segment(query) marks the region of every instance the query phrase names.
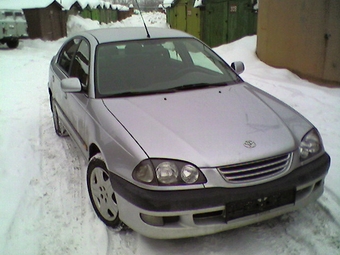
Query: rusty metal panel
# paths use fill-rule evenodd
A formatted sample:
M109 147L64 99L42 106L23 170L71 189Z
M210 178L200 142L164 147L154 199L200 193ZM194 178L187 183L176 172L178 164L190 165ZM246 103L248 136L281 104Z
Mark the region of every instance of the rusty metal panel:
M340 41L340 32L339 28L340 20L340 0L334 0L321 1L317 0L302 0L298 1L290 0L281 1L261 0L259 14L258 27L257 46L256 51L260 59L266 63L275 67L286 68L305 78L321 83L340 84L340 53L339 49Z
M54 2L45 8L27 9L23 10L27 21L29 37L33 39L38 38L45 40L56 40L63 37L67 35L66 27L67 17L66 12L63 11L61 6L58 3Z
M201 13L199 8L194 8L192 4L188 5L186 10L187 22L187 32L196 37L201 39L201 17L200 13Z
M206 2L204 12L203 34L202 37L206 43L213 47L239 39L244 36L254 34L256 33L257 13L254 9L254 5L258 2L254 0L211 0Z
M25 9L23 10L25 15L28 27L27 29L29 37L30 38L32 39L41 38L42 35L40 26L39 11L38 9Z
M241 38L247 35L256 34L256 13L253 7L253 1L247 0L235 0L233 1L229 1L228 12L228 25L227 38L227 42L231 42Z
M186 10L186 4L181 2L174 7L175 14L175 20L174 24L176 29L181 30L186 32L187 31L187 27Z
M96 9L92 9L91 12L91 19L94 20L100 21L100 11L97 7Z
M180 0L175 2L171 8L168 8L166 13L167 17L167 22L170 26L172 28L184 31L201 39L201 25L202 21L201 12L200 8L194 8L194 0Z
M220 1L213 0L206 3L204 14L203 33L202 37L204 42L205 42L212 47L220 45L226 42L227 40L228 16L228 0Z

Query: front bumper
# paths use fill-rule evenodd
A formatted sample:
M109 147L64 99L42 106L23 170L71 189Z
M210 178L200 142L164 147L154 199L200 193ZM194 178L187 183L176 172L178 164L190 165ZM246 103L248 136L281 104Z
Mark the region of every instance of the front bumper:
M134 230L148 237L160 239L166 239L190 237L211 234L247 225L269 219L305 206L320 197L323 192L324 180L330 165L330 156L326 153L314 161L295 170L286 176L270 182L254 186L238 188L206 188L194 190L164 191L153 191L140 188L110 172L111 182L116 194L121 220ZM264 202L267 198L270 202Z

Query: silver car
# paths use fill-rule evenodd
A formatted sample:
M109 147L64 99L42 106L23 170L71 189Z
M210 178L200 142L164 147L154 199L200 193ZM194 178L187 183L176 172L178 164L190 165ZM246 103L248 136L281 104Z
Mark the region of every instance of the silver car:
M70 135L88 160L87 181L89 196L96 214L107 225L117 230L129 227L145 236L164 239L191 237L215 233L265 220L300 208L321 196L324 188L324 180L330 164L330 158L324 149L320 135L315 127L298 113L277 99L243 81L238 75L245 68L241 62L236 62L229 66L205 44L188 34L171 29L149 28L149 33L142 28L114 28L89 31L78 34L67 40L51 61L48 88L55 130L59 136Z

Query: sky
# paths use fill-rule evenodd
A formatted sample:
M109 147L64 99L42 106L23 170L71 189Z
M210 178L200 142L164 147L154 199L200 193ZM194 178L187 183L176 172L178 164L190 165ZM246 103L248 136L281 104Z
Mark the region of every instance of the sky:
M86 162L70 138L60 138L55 135L49 104L47 88L49 63L66 38L55 41L27 40L21 41L18 49L10 50L4 45L0 46L0 216L0 254L13 255L23 254L32 255L98 254L117 255L193 254L197 255L256 254L266 255L279 254L287 255L340 254L340 130L340 88L317 85L301 78L287 70L273 68L260 61L255 54L256 44L256 36L249 36L232 43L223 45L213 49L229 63L242 60L247 68L241 76L245 81L273 95L292 107L312 122L321 133L326 151L330 154L332 161L326 181L324 194L315 202L300 210L257 224L208 236L176 240L155 240L144 237L133 231L117 233L106 227L96 216L89 201L85 180ZM121 22L104 25L77 17L70 18L68 25L69 34L83 30L103 27L142 26L139 16L135 15ZM144 18L148 26L167 27L164 14L156 13L146 13Z
M48 6L55 1L55 0L16 0L15 1L11 0L0 0L0 9L23 9L40 8L44 8ZM104 2L108 2L109 1L95 0L56 0L58 3L68 10L76 1L84 8L89 4L92 7L97 6L102 3Z

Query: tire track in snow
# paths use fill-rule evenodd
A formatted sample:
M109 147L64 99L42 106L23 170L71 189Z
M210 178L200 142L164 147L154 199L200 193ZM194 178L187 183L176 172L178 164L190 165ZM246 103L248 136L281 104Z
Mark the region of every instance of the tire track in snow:
M73 142L69 137L61 138L56 135L54 131L52 117L49 106L49 102L47 97L42 104L41 133L41 152L42 156L41 165L40 187L41 197L41 225L40 230L43 236L40 241L40 250L39 254L83 254L89 251L93 254L97 254L95 248L91 248L91 241L96 239L94 231L88 229L89 223L93 221L94 215L90 207L86 189L85 176L86 167L85 161Z
M116 232L108 227L106 228L107 234L108 244L107 246L106 255L130 255L139 254L135 252L137 252L137 248L138 242L137 243L138 234L135 232L131 230L124 230L120 232Z
M1 154L6 156L6 160L2 161L2 165L9 171L6 175L1 178L5 183L0 186L6 188L6 213L12 211L9 218L5 216L0 218L5 229L5 245L3 253L0 248L1 254L36 254L36 246L34 241L42 236L38 231L39 225L38 221L41 209L41 206L37 197L37 191L34 186L37 184L36 178L39 174L39 163L41 159L39 137L39 123L40 117L39 104L40 98L39 87L35 85L40 83L40 79L34 76L33 72L25 70L24 66L29 66L34 69L39 69L41 59L39 53L33 57L29 49L22 50L21 45L17 50L1 51L1 59L7 61L0 61L1 79L0 78L1 102L1 115L2 136L4 133L6 138L2 142ZM9 227L7 230L7 222L10 218ZM0 246L3 240L1 236ZM33 98L36 100L26 100Z
M50 236L53 238L45 238L42 242L41 249L43 254L52 254L57 255L72 254L90 254L125 255L134 254L135 249L134 235L129 232L118 233L111 230L104 225L95 214L90 203L87 190L86 179L86 173L87 167L86 162L80 151L69 136L62 138L57 136L54 131L51 113L45 111L42 125L43 129L41 138L43 142L42 149L43 158L42 167L42 175L44 179L45 187L45 200L43 210L46 213L44 225L48 227L50 220L54 221L52 229L46 231L45 236ZM46 104L44 108L50 110Z
M316 202L312 203L305 208L289 214L284 215L279 218L268 221L263 223L263 226L273 224L273 231L268 231L268 229L262 229L267 232L266 234L266 240L271 240L272 245L271 248L274 254L301 255L340 254L339 242L338 238L340 235L340 229L337 223L333 222L333 217L324 210L319 201Z

